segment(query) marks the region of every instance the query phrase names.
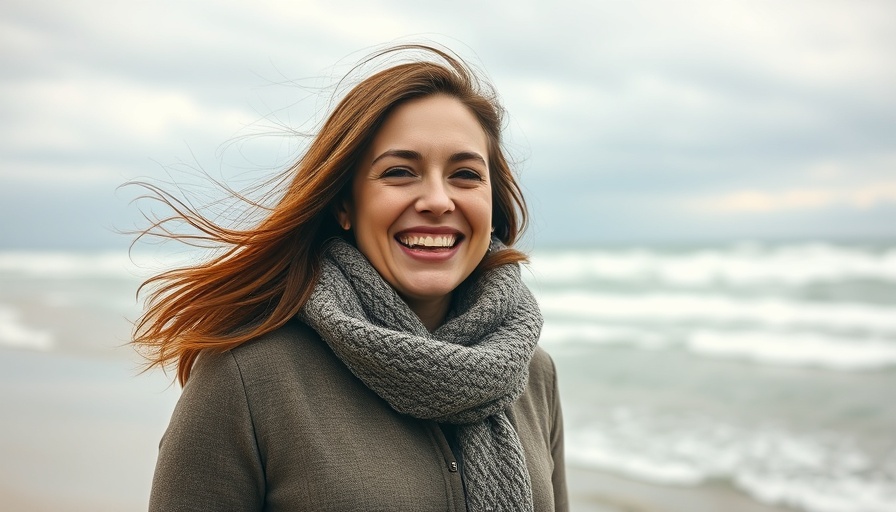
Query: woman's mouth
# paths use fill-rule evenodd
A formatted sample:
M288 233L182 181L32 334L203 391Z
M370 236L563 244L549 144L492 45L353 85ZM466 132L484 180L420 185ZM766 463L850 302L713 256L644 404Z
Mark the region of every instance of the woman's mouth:
M422 234L404 233L396 236L396 240L402 245L408 248L418 250L430 250L435 251L449 249L455 246L460 238L457 234Z

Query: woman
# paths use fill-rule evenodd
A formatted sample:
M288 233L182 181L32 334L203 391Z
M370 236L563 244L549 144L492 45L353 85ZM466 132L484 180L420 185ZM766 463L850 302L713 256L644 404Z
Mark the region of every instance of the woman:
M290 173L293 181L260 225L244 231L220 228L158 190L154 191L183 219L229 250L206 264L163 273L147 282L155 287L135 332L135 344L147 351L152 365L176 364L183 392L161 443L149 510L470 510L565 510L567 506L563 462L562 425L553 362L536 345L541 326L539 308L520 278L521 254L511 248L525 222L525 204L500 147L501 110L493 95L458 58L435 48L404 46L384 51L375 58L415 50L430 57L394 65L363 80L342 99Z

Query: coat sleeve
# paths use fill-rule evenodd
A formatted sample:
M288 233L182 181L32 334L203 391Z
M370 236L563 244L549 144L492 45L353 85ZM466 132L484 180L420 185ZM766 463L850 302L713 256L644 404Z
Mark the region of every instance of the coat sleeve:
M559 393L556 367L551 359L553 379L553 392L551 412L552 416L551 443L551 449L554 466L552 477L553 488L556 512L569 512L569 500L566 479L564 445L563 421Z
M235 358L229 351L221 354L204 354L200 356L176 406L167 430L162 438L151 491L149 511L242 511L263 510L265 483L263 467L256 441L250 405L247 399L242 374Z

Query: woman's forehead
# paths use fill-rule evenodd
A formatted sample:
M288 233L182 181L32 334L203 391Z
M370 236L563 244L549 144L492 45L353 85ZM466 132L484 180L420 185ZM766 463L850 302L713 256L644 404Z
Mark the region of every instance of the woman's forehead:
M475 115L459 100L453 97L444 95L436 95L409 101L398 106L389 114L375 134L366 155L370 162L384 155L398 157L407 156L414 157L413 152L426 157L440 155L444 157L454 157L471 154L479 155L483 160L487 159L489 145L487 136Z

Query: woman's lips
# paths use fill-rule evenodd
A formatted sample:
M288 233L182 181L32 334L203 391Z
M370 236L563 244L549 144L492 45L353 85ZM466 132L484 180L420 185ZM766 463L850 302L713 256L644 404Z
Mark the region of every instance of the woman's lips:
M451 258L457 251L464 237L461 233L454 229L450 228L427 227L425 228L414 228L401 231L395 235L395 240L404 253L416 259L427 261L440 261Z

